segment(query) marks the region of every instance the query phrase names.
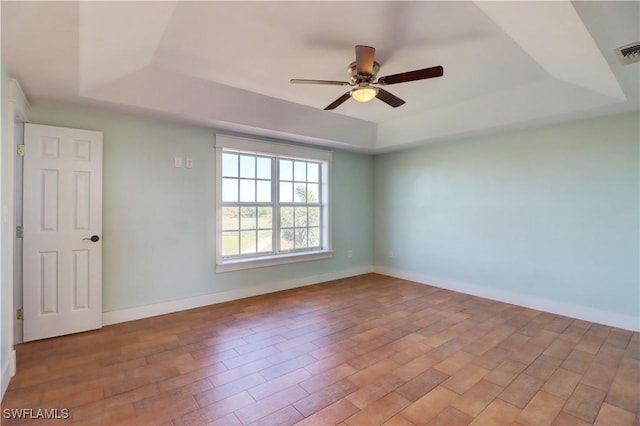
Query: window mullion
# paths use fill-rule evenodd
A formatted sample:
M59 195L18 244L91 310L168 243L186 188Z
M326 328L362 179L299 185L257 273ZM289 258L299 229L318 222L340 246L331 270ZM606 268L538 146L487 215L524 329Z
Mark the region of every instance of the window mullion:
M324 209L323 204L324 198L323 189L322 170L323 166L319 164L318 169L318 196L319 216L319 223L320 229L319 233L320 243L320 247L322 248L326 246L326 242L324 240Z
M238 203L238 212L239 216L238 220L237 243L237 254L241 256L241 247L242 247L241 243L242 237L241 226L240 224L242 211L240 203L240 192L241 182L240 175L241 177L240 170L240 155L237 155L237 178L236 176L237 182L237 194L236 199Z
M272 226L272 245L274 253L280 253L280 220L279 195L279 165L277 157L272 157L271 178L272 176L271 197L273 209L272 218L273 221Z

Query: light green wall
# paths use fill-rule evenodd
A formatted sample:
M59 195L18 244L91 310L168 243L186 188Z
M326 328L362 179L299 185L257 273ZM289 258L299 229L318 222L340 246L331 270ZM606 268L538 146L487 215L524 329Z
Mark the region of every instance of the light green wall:
M639 265L639 196L640 192L639 151L640 141L639 112L630 113L430 146L374 157L374 261L376 265L431 277L434 281L451 282L494 289L638 318L640 314ZM394 258L388 258L388 250L393 250Z
M638 112L435 145L375 157L335 151L333 169L333 234L336 253L333 259L220 274L214 273L214 155L212 130L87 109L35 104L30 111L31 122L104 131L104 311L109 311L252 286L261 283L295 279L375 264L442 280L460 283L639 318L639 140L640 136ZM173 168L173 156L194 157L194 170ZM388 250L394 250L394 258L387 258ZM352 248L353 260L345 255Z
M214 130L144 119L95 110L36 103L30 110L30 121L34 123L104 131L103 228L103 310L110 311L247 287L259 284L313 276L372 265L372 219L370 212L372 202L372 157L365 155L334 151L333 167L333 246L336 251L332 259L314 261L234 272L215 273L215 219ZM195 160L193 169L173 168L174 156L189 157ZM348 259L345 252L353 249L353 258Z

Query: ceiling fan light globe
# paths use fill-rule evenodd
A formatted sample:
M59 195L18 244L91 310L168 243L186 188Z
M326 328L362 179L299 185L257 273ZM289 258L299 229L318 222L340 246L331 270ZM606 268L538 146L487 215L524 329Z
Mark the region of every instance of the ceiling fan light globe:
M377 96L378 90L374 87L367 86L365 87L359 87L352 90L351 93L352 98L359 102L368 102Z

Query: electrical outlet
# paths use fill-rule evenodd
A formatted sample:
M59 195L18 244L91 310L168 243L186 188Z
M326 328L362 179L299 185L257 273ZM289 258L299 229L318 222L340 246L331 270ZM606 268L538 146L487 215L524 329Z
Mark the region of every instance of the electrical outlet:
M18 308L16 312L16 319L19 320L23 320L24 318L23 308Z
M388 253L388 258L392 258L394 257L394 253L393 250L389 250Z
M350 260L353 256L353 251L351 250L347 250L347 256Z
M186 168L193 168L194 164L193 159L191 158L186 158L185 163Z

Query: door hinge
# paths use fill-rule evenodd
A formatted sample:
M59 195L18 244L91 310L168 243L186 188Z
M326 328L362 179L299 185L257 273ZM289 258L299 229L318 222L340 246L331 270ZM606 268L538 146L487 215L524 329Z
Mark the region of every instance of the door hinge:
M22 320L24 319L24 315L23 308L18 308L16 312L16 316L17 320Z
M21 144L17 145L17 155L20 156L24 157L25 153L25 146L24 144Z
M16 237L19 238L23 238L24 230L24 229L22 225L18 225L17 227L16 225Z

